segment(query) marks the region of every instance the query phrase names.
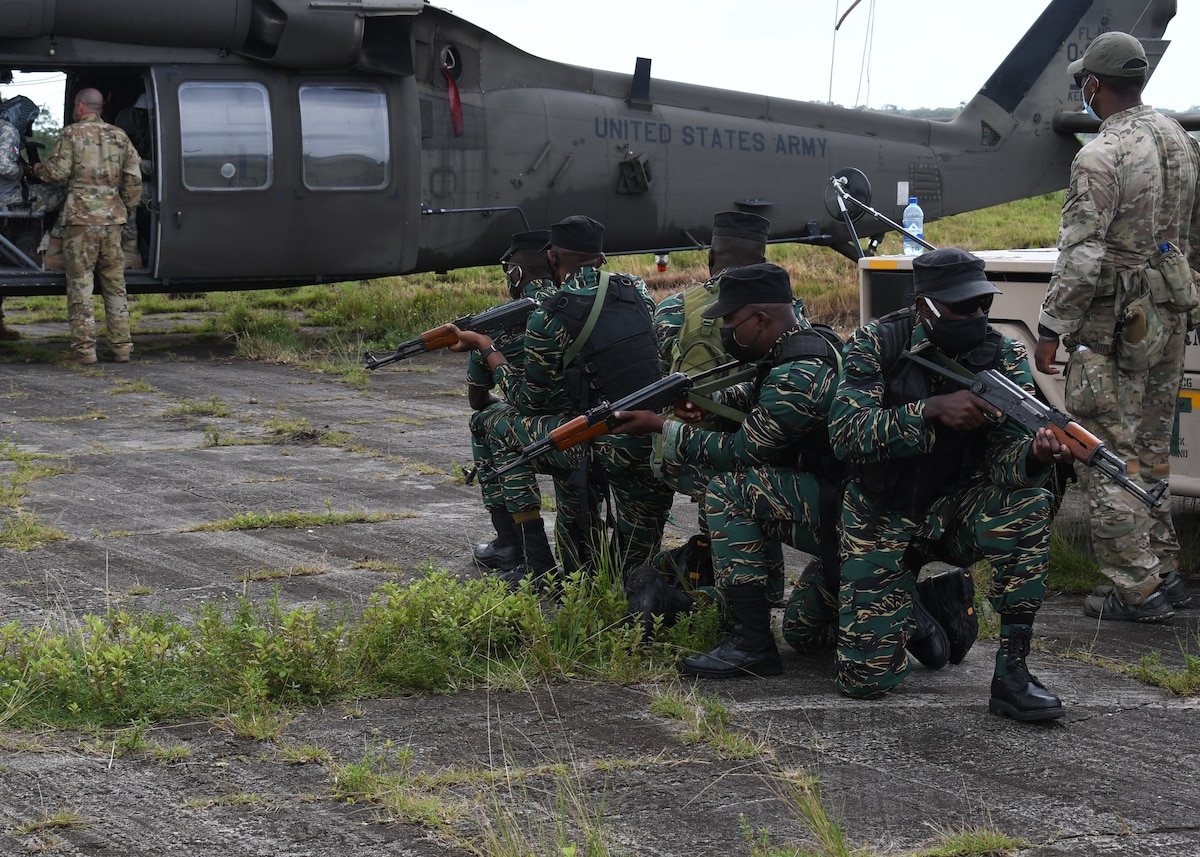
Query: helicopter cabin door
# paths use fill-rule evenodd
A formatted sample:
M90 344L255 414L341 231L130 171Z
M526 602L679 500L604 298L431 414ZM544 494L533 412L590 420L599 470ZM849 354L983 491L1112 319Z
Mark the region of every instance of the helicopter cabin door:
M404 135L396 134L405 94L396 78L298 74L249 66L209 67L165 66L153 70L160 134L158 250L153 273L163 281L242 282L255 285L330 282L396 273L415 256L416 212L406 215L402 200L416 198L408 186L412 175Z

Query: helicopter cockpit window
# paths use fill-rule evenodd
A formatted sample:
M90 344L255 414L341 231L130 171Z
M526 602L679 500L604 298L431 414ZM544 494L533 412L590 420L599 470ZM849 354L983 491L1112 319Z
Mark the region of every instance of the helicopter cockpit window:
M310 189L377 189L387 186L389 179L389 143L386 95L380 88L356 85L315 84L302 86L299 91L301 114L304 185Z
M241 190L266 188L271 184L273 169L271 121L268 93L262 85L251 82L191 82L182 84L179 89L183 174L183 183L189 190Z

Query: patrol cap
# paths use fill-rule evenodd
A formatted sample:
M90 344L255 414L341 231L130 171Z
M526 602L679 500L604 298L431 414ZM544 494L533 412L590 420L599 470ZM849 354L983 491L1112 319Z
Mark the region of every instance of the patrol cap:
M913 277L915 294L932 297L944 303L954 303L978 296L1002 293L984 275L985 264L982 259L966 251L956 248L940 248L915 257L913 261Z
M1068 66L1068 74L1074 76L1084 72L1113 77L1140 77L1145 75L1148 65L1145 52L1139 40L1124 32L1110 31L1097 36L1088 46L1082 56Z
M507 260L514 254L521 251L544 251L550 239L550 230L531 231L512 234L510 246L500 258L501 263Z
M747 212L735 211L723 211L715 214L713 220L713 237L723 236L746 239L766 244L769 235L770 221L759 215Z
M572 215L551 226L548 248L552 246L567 250L585 253L602 253L604 225L586 215Z
M785 269L770 263L758 263L729 269L719 278L719 296L716 302L702 312L703 318L714 319L722 317L746 305L761 304L792 304L794 300L789 277Z

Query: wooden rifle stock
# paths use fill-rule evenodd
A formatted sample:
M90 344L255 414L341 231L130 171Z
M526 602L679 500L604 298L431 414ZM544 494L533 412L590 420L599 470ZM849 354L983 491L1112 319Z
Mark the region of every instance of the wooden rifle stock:
M533 310L538 307L538 301L528 296L487 309L476 315L461 317L447 324L440 325L398 345L392 354L378 359L369 350L364 353L365 368L372 370L423 353L452 346L460 340L454 328L459 330L485 332L506 329L524 324Z

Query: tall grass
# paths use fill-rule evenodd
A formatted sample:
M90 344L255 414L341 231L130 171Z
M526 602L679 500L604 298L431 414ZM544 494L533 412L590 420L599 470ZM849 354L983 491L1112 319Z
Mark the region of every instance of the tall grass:
M151 317L198 313L204 315L201 332L231 337L243 343L258 337L272 342L271 348L248 345L246 353L273 353L283 346L306 350L354 340L372 348L384 348L445 322L509 299L499 266L458 269L444 274L421 274L294 288L241 291L135 295L130 304L135 336L140 322ZM933 244L974 250L1054 245L1063 194L1056 193L928 222L925 235ZM770 244L767 259L789 271L795 292L804 298L809 317L845 330L858 324L858 276L856 262L828 249L794 244ZM611 257L606 268L641 275L655 296L663 296L708 278L706 250L673 253L667 271L658 272L653 254ZM8 298L4 308L15 324L67 320L62 297ZM879 252L900 253L900 237L893 233L884 238Z

